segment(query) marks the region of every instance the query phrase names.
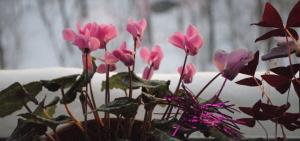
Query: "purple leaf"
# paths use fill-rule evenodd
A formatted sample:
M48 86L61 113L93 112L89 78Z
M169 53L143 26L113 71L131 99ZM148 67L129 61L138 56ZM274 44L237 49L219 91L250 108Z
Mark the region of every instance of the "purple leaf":
M262 85L262 83L259 79L251 77L248 77L250 78L246 78L238 81L236 83L240 85L251 86L258 86Z
M247 65L241 69L240 73L248 75L254 76L259 60L259 51L257 51L254 56L254 59L247 64L249 65Z
M291 80L283 76L273 75L262 75L261 77L270 85L273 87L282 94L286 92L290 86L291 82Z

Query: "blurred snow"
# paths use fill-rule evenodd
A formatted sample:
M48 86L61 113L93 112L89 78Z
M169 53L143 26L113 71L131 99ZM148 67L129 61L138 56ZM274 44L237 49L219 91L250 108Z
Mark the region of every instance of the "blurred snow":
M268 42L254 43L255 39L261 31L256 27L250 27L250 23L259 21L260 17L259 9L261 11L263 2L259 0L180 0L96 0L89 0L85 1L79 0L0 0L0 68L9 69L41 68L48 67L81 67L81 53L76 47L65 42L62 38L61 33L65 26L75 29L75 25L79 20L82 24L88 22L95 21L99 23L111 23L117 26L120 33L118 37L108 44L108 49L112 50L118 47L121 42L125 40L132 47L132 39L125 29L128 17L133 17L137 19L144 17L148 18L150 27L146 30L143 46L151 47L156 44L160 45L165 53L165 57L159 71L164 73L175 72L177 67L182 65L184 56L183 51L172 46L168 41L168 37L174 32L178 31L185 32L187 26L191 23L197 26L205 39L205 43L199 54L194 57L190 57L188 61L196 64L198 71L212 71L217 69L211 64L212 53L219 48L229 50L240 47L244 47L254 51L258 49L264 52L270 47ZM292 0L283 2L279 0L273 0L274 5L278 8L282 15L286 15L289 10L296 0ZM137 57L137 71L141 72L145 64ZM102 55L104 51L99 51L94 54L97 58ZM259 69L265 69L268 64L262 63ZM118 69L121 71L126 69L123 65L119 64ZM210 35L214 35L212 40ZM211 7L211 13L208 12ZM1 57L3 62L1 66Z

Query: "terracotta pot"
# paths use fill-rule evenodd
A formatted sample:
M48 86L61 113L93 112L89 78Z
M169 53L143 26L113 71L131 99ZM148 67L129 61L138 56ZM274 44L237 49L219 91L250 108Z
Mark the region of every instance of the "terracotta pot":
M57 129L57 134L60 140L61 141L85 141L85 135L76 125L72 124L68 124ZM87 133L90 139L90 141L106 141L108 140L105 133L108 132L105 128L101 127L99 127L95 120L90 120L88 121L87 122ZM119 128L118 133L115 132L117 132L117 120L116 118L112 118L110 119L111 129L111 141L114 141L113 137L115 137L115 134L119 134L118 135L118 137L126 138L126 136L128 136L128 132L127 128L128 126L124 119L120 120ZM140 141L141 136L143 128L143 124L142 121L135 121L133 125L130 141ZM51 141L51 139L47 138L44 140ZM150 138L146 140L149 141L154 140ZM53 132L51 135L54 137ZM124 131L127 132L127 133L124 133Z

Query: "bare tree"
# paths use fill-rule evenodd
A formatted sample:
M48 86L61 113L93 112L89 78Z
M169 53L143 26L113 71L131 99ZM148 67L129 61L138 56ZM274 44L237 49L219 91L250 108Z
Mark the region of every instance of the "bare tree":
M40 17L45 26L45 30L46 29L51 42L54 53L55 54L58 61L61 66L65 66L65 63L64 52L60 51L60 49L57 42L55 38L56 35L55 35L53 27L52 28L51 20L48 18L47 13L45 9L46 3L47 5L46 0L37 0L38 8Z

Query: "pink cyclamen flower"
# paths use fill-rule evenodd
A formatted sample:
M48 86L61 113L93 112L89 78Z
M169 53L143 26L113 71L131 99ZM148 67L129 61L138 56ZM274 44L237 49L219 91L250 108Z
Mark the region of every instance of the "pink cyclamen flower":
M241 69L245 66L254 58L254 54L250 51L244 48L239 48L229 53L225 52L227 51L221 50L217 50L214 55L213 62L221 73L222 73L223 77L228 78L226 79L232 80L237 76Z
M180 75L182 73L183 76L182 77L183 82L186 83L191 83L193 79L193 77L196 73L196 69L195 65L191 64L187 64L183 70L183 67L184 66L179 67L177 70ZM183 74L182 72L183 71Z
M147 22L146 22L145 18L143 18L139 21L137 21L130 17L128 20L127 27L126 27L128 32L133 36L134 40L136 40L137 44L137 49L140 45L140 41L141 41L145 30L147 26Z
M100 49L101 49L105 48L107 43L111 40L117 36L118 32L116 28L116 27L111 24L100 24L99 27L97 34L97 38L99 39L100 43Z
M123 42L119 48L115 50L114 50L112 54L121 61L127 66L128 66L128 67L133 65L134 63L134 52L128 49L127 50L127 46L126 42Z
M90 53L90 52L95 50L99 48L100 46L100 41L95 37L97 34L98 29L98 25L95 23L88 23L81 28L79 24L77 24L78 33L75 33L72 29L68 28L64 29L63 32L63 37L65 40L70 42L75 45L82 51L83 55L82 54L82 59L84 66L84 68L88 70L90 72L92 72L93 68L92 59Z
M197 29L194 25L190 24L187 29L186 34L187 35L184 35L180 32L176 32L169 38L169 42L175 46L184 50L185 50L186 53L193 56L197 54L199 49L202 47L203 43L203 39L199 33Z
M144 61L148 63L148 65L152 66L154 70L158 70L161 62L164 56L163 52L160 47L159 45L156 45L152 48L151 53L148 48L145 47L140 50L140 55L143 60Z
M96 71L99 73L105 73L107 70L107 66L109 66L109 70L107 71L112 71L116 70L115 62L116 63L120 60L111 53L107 51L104 55L104 56L99 59L104 63L102 64L100 64L97 69Z

